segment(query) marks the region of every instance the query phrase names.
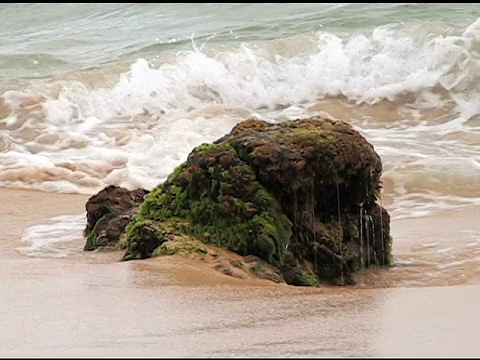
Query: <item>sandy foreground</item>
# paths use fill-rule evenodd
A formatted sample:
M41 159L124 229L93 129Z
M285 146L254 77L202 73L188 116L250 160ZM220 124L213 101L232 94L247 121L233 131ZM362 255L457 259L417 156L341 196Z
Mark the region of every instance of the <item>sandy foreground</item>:
M17 251L22 233L27 227L43 223L53 216L82 213L88 196L55 194L24 190L0 189L0 262L0 303L2 311L0 323L0 356L71 357L113 356L118 357L165 357L169 356L236 357L339 357L343 356L378 357L390 356L473 357L480 355L480 311L479 306L480 293L480 210L469 208L420 219L391 221L397 267L370 271L358 275L359 286L351 287L295 288L266 281L240 280L218 273L205 264L175 256L138 261L119 262L122 253L81 253L77 256L62 258L30 258ZM84 245L78 241L79 250Z

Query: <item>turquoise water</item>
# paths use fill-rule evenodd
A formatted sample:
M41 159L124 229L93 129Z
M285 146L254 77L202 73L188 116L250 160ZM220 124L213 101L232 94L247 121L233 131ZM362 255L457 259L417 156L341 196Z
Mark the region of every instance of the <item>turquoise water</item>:
M389 4L385 3L371 4L340 3L302 4L285 3L269 4L215 4L211 3L189 4L158 3L154 4L15 4L0 4L0 74L4 77L48 76L60 71L69 71L101 66L134 59L138 57L152 58L162 51L191 49L191 37L200 43L212 36L211 43L235 45L239 43L280 39L322 31L350 35L388 24L400 24L407 27L409 23L426 22L441 24L442 28L452 27L460 29L474 22L480 15L480 7L474 3L440 4Z

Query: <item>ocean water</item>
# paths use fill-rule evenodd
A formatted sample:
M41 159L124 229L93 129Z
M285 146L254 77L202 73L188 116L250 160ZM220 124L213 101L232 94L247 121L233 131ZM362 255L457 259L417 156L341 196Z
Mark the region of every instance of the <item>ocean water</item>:
M319 114L350 123L372 143L382 159L384 188L382 199L393 220L429 215L441 211L480 204L480 7L476 4L459 3L451 4L356 4L352 3L286 4L177 4L169 3L147 4L13 4L0 4L0 186L36 189L51 192L94 194L107 185L152 188L164 180L175 167L184 161L195 146L218 139L240 121L253 118L276 122ZM53 218L52 223L29 229L24 237L29 255L40 252L67 255L47 238L64 239L69 233L79 237L83 216Z

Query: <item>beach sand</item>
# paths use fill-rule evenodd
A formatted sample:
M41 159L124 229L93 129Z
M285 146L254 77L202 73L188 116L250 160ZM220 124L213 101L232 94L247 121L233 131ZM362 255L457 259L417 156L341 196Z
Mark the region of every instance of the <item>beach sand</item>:
M480 312L477 308L480 295L480 235L479 209L466 208L420 219L393 220L391 225L397 266L390 269L371 270L358 275L359 285L352 287L297 288L260 280L242 280L223 275L198 261L189 260L176 256L120 263L122 252L91 252L63 258L41 258L27 257L19 252L21 234L27 227L44 223L53 216L83 213L87 196L48 193L1 188L0 193L1 202L0 255L2 264L0 297L2 312L0 324L0 355L5 356L65 357L127 356L165 357L169 356L248 357L260 356L317 357L335 356L382 357L388 356L473 357L480 355Z

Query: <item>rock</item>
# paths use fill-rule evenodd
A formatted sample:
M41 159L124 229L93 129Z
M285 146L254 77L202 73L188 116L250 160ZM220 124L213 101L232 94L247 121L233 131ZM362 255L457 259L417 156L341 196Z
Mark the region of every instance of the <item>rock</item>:
M131 191L121 187L115 186L108 186L92 197L86 202L87 224L83 234L86 239L84 250L94 250L100 247L115 246L118 242L121 236L125 234L125 228L130 221L133 215L139 211L139 207L148 191L141 189Z
M149 249L164 239L165 231L187 235L230 250L244 256L255 256L276 267L288 284L314 286L321 281L345 286L354 283L352 274L362 268L377 265L389 265L391 261L391 242L388 212L376 202L381 190L382 161L371 144L347 123L337 122L319 117L313 117L308 119L287 121L277 124L254 120L242 121L228 134L211 144L200 145L191 152L185 162L176 168L166 181L146 195L140 212L133 217L127 235L127 249L124 258L143 258L154 250L140 253L140 244L144 241L150 242ZM155 240L141 236L144 228L152 228L153 224L162 227L162 231L153 232Z

